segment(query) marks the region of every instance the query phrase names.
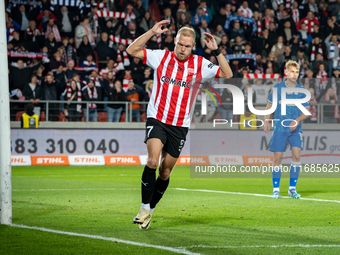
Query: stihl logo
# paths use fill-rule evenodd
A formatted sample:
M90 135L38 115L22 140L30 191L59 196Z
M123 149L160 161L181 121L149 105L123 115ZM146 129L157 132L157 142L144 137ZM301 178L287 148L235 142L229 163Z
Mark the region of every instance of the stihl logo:
M37 164L63 164L65 163L63 159L61 158L37 158Z
M28 163L23 159L25 158L12 158L11 161L11 163Z
M248 161L248 163L273 163L271 159L269 158L249 158Z
M110 163L137 163L134 159L133 157L114 157L110 159Z
M101 162L97 157L93 158L79 157L80 158L75 158L74 161L76 163L101 163Z

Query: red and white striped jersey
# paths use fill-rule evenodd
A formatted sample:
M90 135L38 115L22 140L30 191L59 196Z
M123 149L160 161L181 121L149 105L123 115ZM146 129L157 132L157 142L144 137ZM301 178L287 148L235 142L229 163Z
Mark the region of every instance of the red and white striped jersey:
M198 82L204 82L204 80L211 79L219 76L220 71L220 67L203 58L203 57L191 54L187 59L182 61L177 59L174 52L163 50L154 50L144 49L144 56L143 63L154 69L154 80L152 92L147 111L147 117L156 119L168 125L183 127L190 127L191 117L190 112L195 100L197 92L199 86Z

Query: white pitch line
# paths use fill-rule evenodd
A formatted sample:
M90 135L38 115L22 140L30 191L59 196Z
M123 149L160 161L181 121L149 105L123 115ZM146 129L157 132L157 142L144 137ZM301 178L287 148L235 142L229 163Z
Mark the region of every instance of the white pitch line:
M301 244L298 244L294 245L275 245L267 246L263 245L247 246L219 246L199 245L195 245L183 247L175 247L179 249L183 248L185 249L196 248L202 248L221 249L230 249L249 248L299 248L297 247L306 248L340 248L340 245L321 245L315 244L317 245Z
M188 251L184 248L176 248L158 245L154 245L145 243L142 243L126 240L116 238L106 237L95 235L82 234L78 233L62 231L44 228L36 227L29 226L16 224L13 224L10 226L19 228L36 230L46 232L71 236L83 237L87 238L94 239L109 241L118 243L122 243L136 246L153 248L163 250L169 251L175 253L190 255L200 255L200 253L196 253Z
M241 195L254 196L267 197L271 197L271 195L261 194L246 193L236 192L221 191L213 190L207 190L195 189L177 188L170 188L173 189L183 191L203 192L214 193L228 194ZM329 200L310 198L299 198L302 200L314 201L327 202L340 203L340 201L336 200ZM280 198L290 198L287 196L280 196Z
M109 190L140 190L140 188L88 188L90 189L84 188L86 189L13 189L14 192L31 191L80 191L84 191ZM242 195L252 196L265 197L271 197L271 195L263 194L250 193L232 192L225 191L209 190L194 189L178 188L168 188L170 189L182 191L202 192L215 193L225 194ZM314 201L325 202L340 203L340 201L336 200L330 200L311 198L300 198L301 200ZM286 196L280 196L280 198L284 198L287 199L290 197Z
M14 189L12 190L18 192L25 191L90 191L113 190L140 190L140 188L86 188L84 189Z

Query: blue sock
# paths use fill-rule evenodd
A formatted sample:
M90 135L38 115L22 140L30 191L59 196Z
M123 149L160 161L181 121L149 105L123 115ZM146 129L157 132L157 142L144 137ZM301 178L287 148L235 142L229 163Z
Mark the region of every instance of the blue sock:
M290 180L289 189L295 188L298 179L301 166L301 164L300 162L296 162L292 161L290 168Z
M282 165L278 166L273 166L272 177L274 191L279 191L280 182L281 176L281 171Z

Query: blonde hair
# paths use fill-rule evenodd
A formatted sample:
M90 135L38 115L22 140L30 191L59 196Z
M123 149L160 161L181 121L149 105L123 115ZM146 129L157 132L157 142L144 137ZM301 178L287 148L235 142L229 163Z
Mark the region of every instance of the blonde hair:
M289 70L290 66L296 67L299 71L300 70L300 66L296 61L290 60L286 63L285 68L286 66L286 70Z
M147 81L145 88L146 92L152 83L153 85L153 80L148 80L150 81Z
M183 36L193 37L193 38L195 42L196 35L195 30L189 27L183 27L179 29L177 33L176 37L177 41L179 37L182 33Z

